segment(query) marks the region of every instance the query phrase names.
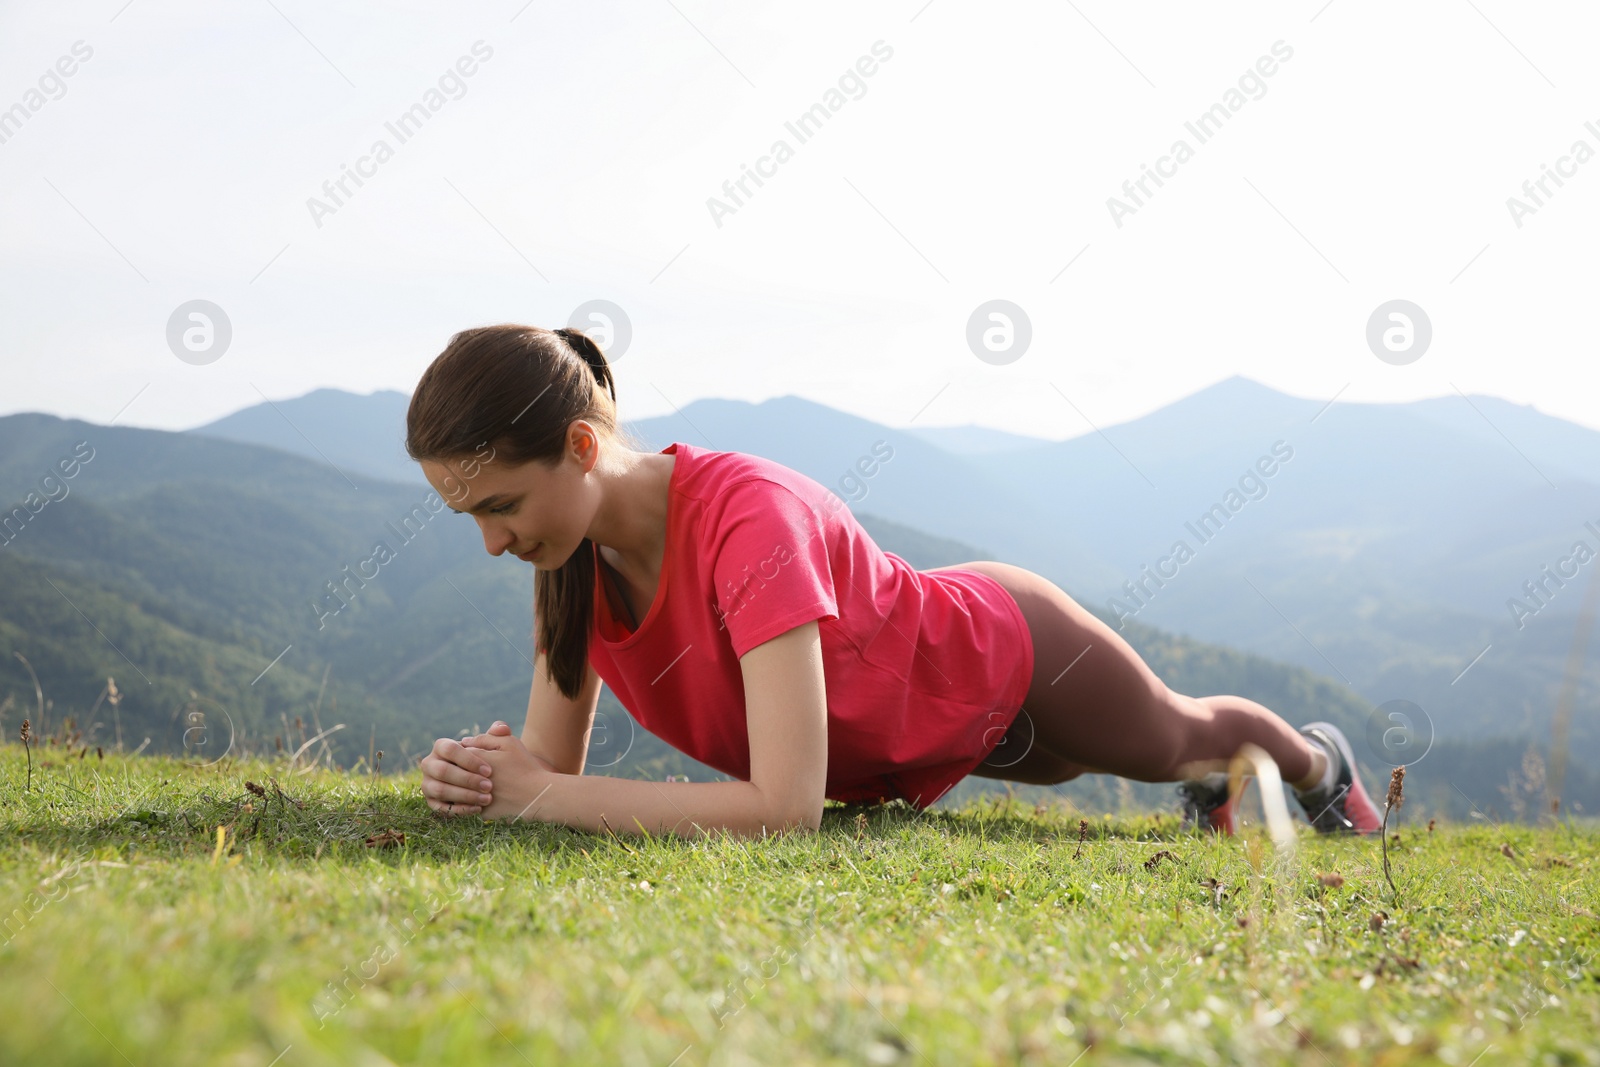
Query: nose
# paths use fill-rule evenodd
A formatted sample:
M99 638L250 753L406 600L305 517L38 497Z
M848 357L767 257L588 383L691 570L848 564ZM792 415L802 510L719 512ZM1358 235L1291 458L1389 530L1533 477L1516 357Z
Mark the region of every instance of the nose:
M501 555L515 539L505 528L485 524L483 528L484 541L486 550L490 555L497 556Z

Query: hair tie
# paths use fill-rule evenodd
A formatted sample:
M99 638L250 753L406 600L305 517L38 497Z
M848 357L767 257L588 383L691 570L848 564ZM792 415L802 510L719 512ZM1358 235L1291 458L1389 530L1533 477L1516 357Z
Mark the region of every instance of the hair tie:
M581 330L571 327L565 327L555 331L589 367L597 384L609 392L614 402L616 401L614 381L608 362L599 346Z

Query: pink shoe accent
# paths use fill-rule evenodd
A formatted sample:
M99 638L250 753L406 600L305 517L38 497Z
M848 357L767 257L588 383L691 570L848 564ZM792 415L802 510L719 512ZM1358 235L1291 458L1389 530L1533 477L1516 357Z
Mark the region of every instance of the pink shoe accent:
M1237 797L1230 797L1226 802L1200 818L1199 825L1214 832L1230 836L1235 835L1237 830Z
M1352 760L1350 764L1351 788L1345 804L1344 812L1358 833L1369 834L1378 832L1382 826L1382 816L1364 788L1358 771Z
M1380 831L1382 824L1381 814L1363 786L1350 745L1344 734L1330 722L1315 722L1301 727L1300 732L1329 752L1330 759L1337 758L1332 768L1334 782L1338 787L1331 796L1296 794L1308 817L1319 832L1369 834Z

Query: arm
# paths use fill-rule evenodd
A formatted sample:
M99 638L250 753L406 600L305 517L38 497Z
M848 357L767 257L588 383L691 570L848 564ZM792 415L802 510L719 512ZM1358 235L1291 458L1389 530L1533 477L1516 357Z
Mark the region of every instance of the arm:
M528 751L542 758L557 770L574 775L582 775L589 739L598 703L601 681L592 664L587 664L584 683L576 699L570 700L561 693L550 676L547 653L541 651L537 656L522 740Z
M493 801L483 812L485 818L538 819L596 832L671 832L682 835L721 829L746 837L802 828L816 831L820 825L827 768L826 697L818 622L813 620L751 649L740 660L744 683L751 757L751 781L703 783L665 783L565 773L545 769L517 740L508 736L481 735L474 749L495 767Z
M596 711L601 681L592 665L587 665L585 681L576 699L565 698L550 677L546 652L538 653L522 737L524 748L554 769L580 776L583 770L589 736ZM446 814L465 815L480 813L492 793L493 769L477 750L477 740L470 737L461 742L446 738L437 739L431 752L420 761L424 775L423 792L433 810ZM497 723L507 736L510 730Z

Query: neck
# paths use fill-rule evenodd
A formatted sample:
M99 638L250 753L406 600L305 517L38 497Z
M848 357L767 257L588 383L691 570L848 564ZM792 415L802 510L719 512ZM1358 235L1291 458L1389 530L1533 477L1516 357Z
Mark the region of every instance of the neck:
M667 486L674 457L628 450L621 453L613 462L598 466L602 499L587 532L589 538L621 558L625 569L648 571L659 557L665 538L668 503Z

